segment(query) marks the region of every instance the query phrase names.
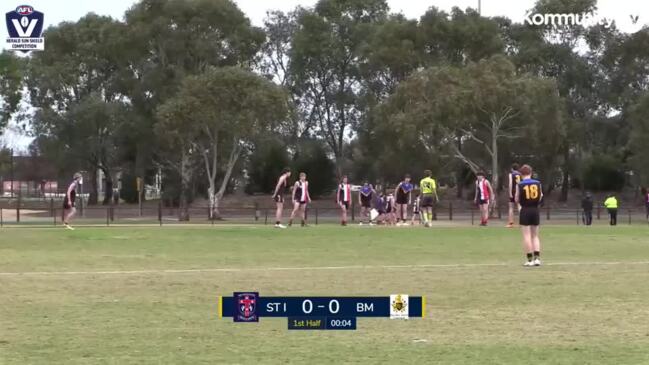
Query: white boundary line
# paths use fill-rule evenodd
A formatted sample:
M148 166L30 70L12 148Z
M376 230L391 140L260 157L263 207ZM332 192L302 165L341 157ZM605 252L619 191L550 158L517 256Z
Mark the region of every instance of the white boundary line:
M517 267L522 265L502 263L478 263L474 264L469 263L465 264L430 264L414 265L348 266L293 267L250 268L224 268L202 269L130 270L100 271L52 271L10 272L0 272L0 276L27 276L72 275L131 275L154 274L171 274L194 273L245 272L282 271L306 271L329 270L365 270L388 269L433 269L456 268L491 267ZM604 266L627 265L649 265L649 261L621 262L558 262L542 264L545 266Z

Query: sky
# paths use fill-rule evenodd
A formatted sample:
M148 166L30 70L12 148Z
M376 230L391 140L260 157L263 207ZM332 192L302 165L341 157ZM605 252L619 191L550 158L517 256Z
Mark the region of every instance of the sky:
M100 15L108 15L122 20L124 12L134 4L137 0L3 0L0 11L4 13L15 10L18 5L32 5L36 11L44 13L45 28L66 21L75 21L90 11ZM649 1L643 0L598 0L598 15L614 20L620 29L627 32L634 32L640 29L642 24L649 24ZM444 10L449 11L456 6L462 9L478 7L478 0L387 0L392 12L399 12L410 18L419 18L429 7L434 6ZM278 10L289 11L299 5L305 7L313 6L318 0L234 0L255 26L262 26L267 10ZM533 7L535 0L482 0L482 15L487 16L505 16L516 22L523 22L529 10ZM2 139L6 145L23 150L28 145L30 138L16 131L9 130ZM6 48L4 40L8 35L6 26L3 20L0 25L0 48ZM631 20L631 15L639 17L639 22L634 25ZM47 39L44 46L47 47Z

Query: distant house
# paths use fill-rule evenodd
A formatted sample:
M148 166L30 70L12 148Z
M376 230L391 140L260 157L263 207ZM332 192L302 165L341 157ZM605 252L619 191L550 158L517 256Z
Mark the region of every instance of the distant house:
M27 196L43 196L57 193L61 184L59 180L59 174L56 168L44 157L32 156L3 156L0 166L0 193L5 196L17 195L19 192Z

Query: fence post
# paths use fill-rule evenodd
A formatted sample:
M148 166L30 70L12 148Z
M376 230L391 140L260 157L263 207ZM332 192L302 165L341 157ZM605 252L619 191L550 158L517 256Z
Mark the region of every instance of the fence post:
M433 204L432 209L432 219L433 221L437 221L437 205L439 204Z
M0 207L0 227L3 227L3 208Z
M351 212L352 222L355 222L355 205L354 200L355 199L351 198Z
M257 221L259 220L259 214L260 214L259 210L259 206L258 202L255 202L255 213L254 220Z
M631 225L632 221L632 214L631 209L628 209L629 225Z
M110 226L110 213L111 207L107 207L106 210L106 225L109 226Z
M579 225L579 220L580 222L579 217L579 210L576 210L576 215L577 225Z
M499 220L503 218L502 217L501 204L497 204L497 212L498 218Z
M471 212L471 225L474 225L474 216L475 210L473 206L470 210Z
M449 204L449 220L452 221L453 219L453 205L451 201Z
M159 201L158 208L158 215L159 225L162 226L162 201Z
M57 219L56 210L54 210L52 214L53 220L53 225L56 226L57 224Z
M268 209L265 209L265 218L264 225L267 225L268 219Z
M600 220L600 214L601 208L599 205L597 208L597 220Z
M318 208L315 208L315 225L318 225Z
M54 207L54 200L55 199L51 198L50 203L50 212L51 216L55 216Z
M546 207L546 216L547 220L550 220L551 218L550 207L548 207L550 206Z
M20 223L20 209L21 201L22 189L19 188L18 195L18 197L16 209L16 219L17 223ZM20 185L19 186L20 188Z

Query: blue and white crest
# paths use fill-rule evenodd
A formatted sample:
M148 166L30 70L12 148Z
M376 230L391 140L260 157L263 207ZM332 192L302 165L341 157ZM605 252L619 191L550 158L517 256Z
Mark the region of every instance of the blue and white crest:
M34 50L44 50L44 41L42 35L44 24L44 13L35 11L33 7L28 5L22 5L13 10L6 13L6 23L9 36L6 40L7 48L18 51L27 52Z

